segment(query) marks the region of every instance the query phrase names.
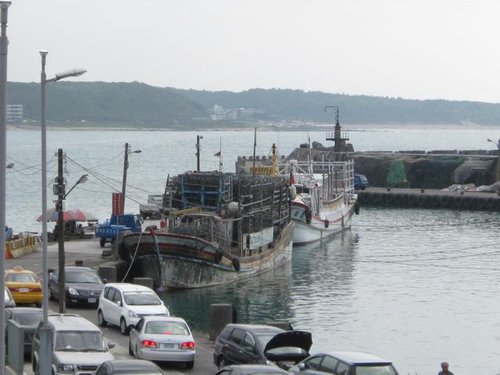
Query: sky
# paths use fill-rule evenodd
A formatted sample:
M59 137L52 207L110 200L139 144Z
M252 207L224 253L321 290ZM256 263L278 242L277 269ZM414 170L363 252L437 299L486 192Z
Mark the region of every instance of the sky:
M68 69L82 67L88 71L85 75L71 80L91 82L142 82L152 86L217 91L225 90L238 92L254 88L273 88L414 99L465 100L500 103L500 1L495 0L130 0L13 0L8 12L8 80L16 82L39 82L41 68L39 51L48 50L46 71L48 78Z

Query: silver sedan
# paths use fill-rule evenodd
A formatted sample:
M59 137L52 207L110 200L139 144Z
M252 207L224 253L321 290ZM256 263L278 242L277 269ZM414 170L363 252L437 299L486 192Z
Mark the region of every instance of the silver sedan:
M147 316L140 319L138 323L130 330L129 337L129 353L137 358L155 361L184 362L187 369L192 369L194 365L195 351L195 343L190 328L183 318L176 317Z

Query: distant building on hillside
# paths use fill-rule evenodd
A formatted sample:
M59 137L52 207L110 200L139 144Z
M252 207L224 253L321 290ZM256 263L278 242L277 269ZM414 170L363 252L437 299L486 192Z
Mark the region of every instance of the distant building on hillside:
M6 107L6 122L9 123L16 123L23 122L24 118L23 113L23 105L13 104L7 104Z

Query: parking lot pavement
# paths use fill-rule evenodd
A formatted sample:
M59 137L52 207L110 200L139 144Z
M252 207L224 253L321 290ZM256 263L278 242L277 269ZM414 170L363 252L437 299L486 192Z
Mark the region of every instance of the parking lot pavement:
M213 341L209 340L208 334L201 332L193 332L196 344L196 349L195 364L193 370L186 370L181 364L173 364L159 363L160 367L164 370L166 374L177 374L208 375L215 374L217 368L213 363ZM76 260L83 261L83 266L96 266L109 260L102 256L102 250L97 239L86 239L84 240L73 240L65 242L65 259L67 265L74 265ZM103 333L107 340L113 342L116 346L110 351L119 359L133 358L128 353L128 336L123 336L117 327L108 326L102 328ZM19 265L36 273L42 276L42 250L24 255L18 258L5 260L5 268L10 268ZM67 307L67 313L75 313L84 317L97 325L97 314L95 308L77 308ZM47 247L48 269L55 269L58 265L58 243L49 243ZM58 312L58 302L49 301L49 312ZM29 375L33 374L31 367L31 363L26 362L24 368L25 374ZM105 249L111 249L109 243Z

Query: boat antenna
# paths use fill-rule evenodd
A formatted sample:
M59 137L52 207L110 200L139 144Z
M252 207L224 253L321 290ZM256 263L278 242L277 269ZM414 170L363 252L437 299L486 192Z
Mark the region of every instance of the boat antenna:
M256 164L255 166L256 160L255 161L256 155L256 135L257 127L255 127L254 130L254 139L253 156L253 173L251 174L255 175L255 174L256 168L255 170Z

